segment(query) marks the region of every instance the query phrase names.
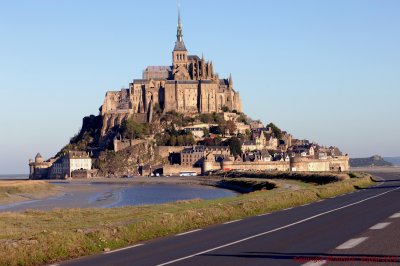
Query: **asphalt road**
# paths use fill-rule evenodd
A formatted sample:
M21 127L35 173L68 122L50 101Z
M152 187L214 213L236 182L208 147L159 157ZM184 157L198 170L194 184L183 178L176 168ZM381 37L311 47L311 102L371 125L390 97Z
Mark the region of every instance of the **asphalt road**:
M213 226L200 230L145 242L128 248L92 256L85 257L65 262L59 265L192 265L230 265L350 265L356 264L365 265L381 265L400 264L400 173L374 173L377 179L383 180L376 186L349 194L294 208L250 218Z

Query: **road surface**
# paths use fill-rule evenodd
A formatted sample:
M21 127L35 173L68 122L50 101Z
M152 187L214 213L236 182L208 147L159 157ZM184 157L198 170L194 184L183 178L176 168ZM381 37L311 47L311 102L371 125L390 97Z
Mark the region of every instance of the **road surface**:
M390 265L400 264L400 173L374 173L375 178L381 180L376 186L333 198L294 208L209 227L199 230L145 242L126 248L64 262L60 265L176 265L230 265L340 265Z

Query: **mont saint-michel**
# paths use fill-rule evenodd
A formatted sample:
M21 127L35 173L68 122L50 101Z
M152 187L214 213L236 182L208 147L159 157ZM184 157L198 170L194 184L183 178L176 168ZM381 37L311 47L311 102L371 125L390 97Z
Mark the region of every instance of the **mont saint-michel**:
M183 29L179 13L176 34L176 39L171 56L171 66L147 66L143 71L142 78L133 80L129 87L116 91L107 91L99 115L85 117L80 132L52 158L46 160L38 153L34 160L29 161L31 179L107 177L115 177L141 175L206 175L219 171L244 170L289 172L306 171L347 171L349 167L348 158L336 146L323 146L305 139L297 139L274 124L263 125L260 120L253 120L244 113L239 92L235 90L232 75L222 78L215 71L213 62L205 59L203 55L190 55L183 39Z
M66 266L241 265L339 265L370 263L384 265L400 263L400 170L395 165L398 154L400 80L399 1L210 1L164 1L71 1L3 1L0 11L1 52L0 69L0 106L3 116L0 161L0 265L19 266L62 265Z

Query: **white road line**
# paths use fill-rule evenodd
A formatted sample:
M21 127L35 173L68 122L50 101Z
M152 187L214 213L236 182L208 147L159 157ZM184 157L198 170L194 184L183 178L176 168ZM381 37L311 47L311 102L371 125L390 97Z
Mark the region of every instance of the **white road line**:
M323 265L328 261L324 260L321 260L317 261L311 261L301 265L302 266L319 266Z
M390 224L392 223L388 222L385 222L383 223L379 223L369 228L369 229L373 230L377 230L382 229L386 227Z
M140 246L144 245L142 244L138 244L136 245L135 245L123 248L110 251L105 252L103 253L108 254L124 250Z
M309 203L305 204L301 205L303 206L307 206L311 204Z
M176 236L180 236L188 234L202 230L203 229L197 229L195 230L194 230L182 233L176 235Z
M351 239L342 244L335 249L350 249L356 246L365 241L369 237L361 237L359 238Z
M282 210L284 211L289 210L294 208L292 207L288 208Z
M389 217L390 218L400 218L400 212L398 213L396 213Z
M346 208L353 206L372 199L382 196L386 194L400 189L400 187L393 189L370 197L338 208L323 212L313 216L306 218L290 224L277 228L264 232L245 238L229 243L209 249L183 257L170 261L156 265L159 266L168 265L176 262L185 260L200 255L213 251L230 246L256 238L260 236L266 235L281 230L285 229L304 222L308 221L327 214Z
M237 219L239 220L235 220L223 223L224 224L228 224L237 222L243 220L241 219Z
M380 186L384 184L385 180L382 178L378 176L373 176L376 177L378 179L380 180L378 181L382 181L377 185L375 186Z
M260 217L265 216L270 214L271 213L267 213L258 215L256 216Z

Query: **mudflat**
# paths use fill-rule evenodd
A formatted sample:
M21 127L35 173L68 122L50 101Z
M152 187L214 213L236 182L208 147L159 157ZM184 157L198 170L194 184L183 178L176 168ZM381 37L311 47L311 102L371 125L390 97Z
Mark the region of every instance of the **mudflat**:
M18 202L37 199L41 199L56 195L60 192L56 187L52 185L45 181L37 180L0 180L0 204L5 204Z

